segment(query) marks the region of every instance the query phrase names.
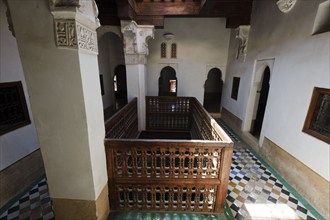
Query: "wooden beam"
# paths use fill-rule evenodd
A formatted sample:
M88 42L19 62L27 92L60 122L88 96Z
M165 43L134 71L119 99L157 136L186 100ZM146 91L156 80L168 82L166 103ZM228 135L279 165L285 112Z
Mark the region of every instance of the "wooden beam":
M169 15L198 15L200 11L201 7L200 1L196 2L178 2L174 1L176 2L137 2L136 5L137 6L135 11L137 15L164 15L162 16Z
M164 16L135 16L134 20L139 24L142 25L153 25L157 28L163 28L164 26Z
M129 2L129 0L117 0L117 5L118 17L122 20L134 20L132 19L136 16L135 11L131 6Z
M249 25L250 23L250 16L246 17L228 17L226 21L226 28L236 28L241 25Z

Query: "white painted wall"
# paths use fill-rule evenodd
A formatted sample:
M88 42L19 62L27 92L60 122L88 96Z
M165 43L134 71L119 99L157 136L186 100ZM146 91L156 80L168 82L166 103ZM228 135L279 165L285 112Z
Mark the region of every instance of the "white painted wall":
M195 97L203 104L204 86L208 71L215 66L222 71L224 80L226 69L230 32L230 29L225 29L225 19L219 18L165 18L164 29L155 29L155 39L148 40L149 52L147 64L147 95L158 96L158 79L162 68L168 65L173 67L177 71L178 89L177 96L191 96ZM162 35L167 32L171 32L175 35L173 39L167 42L167 59L161 58L160 51L160 46L162 42L166 42ZM177 43L177 59L170 59L170 53L171 43Z
M39 148L39 143L31 110L29 98L22 66L17 46L16 40L8 28L8 23L6 17L6 7L2 0L0 2L0 8L1 12L0 27L0 82L22 81L22 83L29 114L31 120L31 124L20 128L0 136L0 171L4 169Z
M326 179L330 180L329 168L330 164L330 150L329 145L301 131L304 123L312 92L314 86L330 88L329 58L329 32L311 36L314 20L319 3L323 0L307 1L298 1L290 13L284 14L279 11L276 5L276 1L265 1L259 0L254 3L246 62L238 63L234 57L239 41L235 40L233 33L231 39L227 72L227 79L224 87L223 106L242 120L244 130L248 130L246 120L250 116L246 115L252 104L248 103L252 82L258 69L255 65L261 65L264 59L274 59L274 63L271 69L270 90L259 144L261 144L265 135L290 154L305 164ZM238 99L237 101L230 98L232 79L235 76L241 77Z
M100 75L101 73L103 76L103 80L105 93L102 97L104 110L114 104L115 96L114 98L113 83L114 71L116 67L121 64L125 66L125 62L123 48L123 43L121 39L118 35L118 28L120 32L120 27L112 26L102 26L97 30L99 37L98 44L99 52L98 59Z

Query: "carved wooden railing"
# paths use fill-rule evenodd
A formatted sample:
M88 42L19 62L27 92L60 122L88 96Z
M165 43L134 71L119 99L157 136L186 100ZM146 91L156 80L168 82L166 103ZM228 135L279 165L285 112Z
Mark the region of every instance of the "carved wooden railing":
M108 171L110 199L111 209L116 210L157 211L190 212L209 213L223 213L228 184L231 161L232 148L233 144L230 139L194 98L172 97L147 97L147 128L155 130L182 130L195 132L194 138L200 140L160 140L126 139L122 131L131 131L120 127L124 124L115 116L108 121L109 126L114 125L120 128L119 136L116 128L112 129L107 126L107 137L105 141ZM131 107L120 111L118 114L129 118L127 109L135 109L130 114L137 115L136 108ZM166 119L172 122L161 122ZM115 132L114 136L110 132Z
M125 106L119 111L109 119L105 122L106 138L136 138L139 132L138 131L137 101L137 97L130 102L130 103Z

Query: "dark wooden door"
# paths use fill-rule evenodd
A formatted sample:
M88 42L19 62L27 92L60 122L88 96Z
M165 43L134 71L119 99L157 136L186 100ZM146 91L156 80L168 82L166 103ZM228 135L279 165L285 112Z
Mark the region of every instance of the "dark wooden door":
M259 137L261 132L264 116L267 103L268 96L269 90L270 70L267 66L264 72L261 90L260 91L260 96L258 106L257 113L252 132L253 135Z

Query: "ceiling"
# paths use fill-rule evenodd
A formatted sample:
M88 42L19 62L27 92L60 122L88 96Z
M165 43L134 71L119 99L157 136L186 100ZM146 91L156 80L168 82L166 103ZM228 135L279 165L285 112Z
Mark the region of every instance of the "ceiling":
M99 11L99 18L102 25L120 25L120 20L134 20L139 24L153 25L157 28L164 28L164 17L221 17L226 18L226 28L235 28L241 25L246 25L250 24L250 18L253 0L96 0Z

